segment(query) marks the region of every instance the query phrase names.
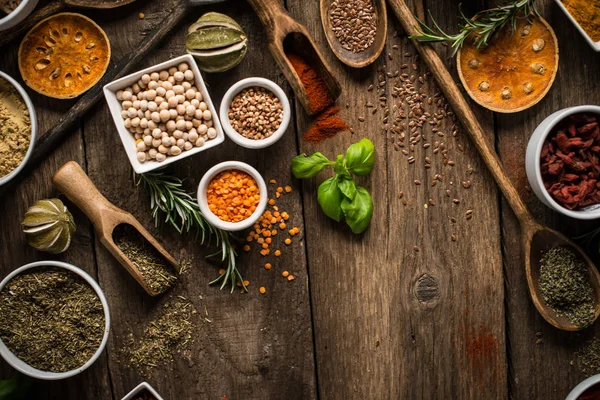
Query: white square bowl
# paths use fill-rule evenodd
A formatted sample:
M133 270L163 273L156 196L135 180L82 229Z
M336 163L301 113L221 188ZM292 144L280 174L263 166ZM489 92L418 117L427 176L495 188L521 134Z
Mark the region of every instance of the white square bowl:
M194 59L191 55L187 54L156 65L134 73L114 81L104 86L103 91L118 132L130 162L136 173L143 174L168 165L182 159L214 147L220 144L226 139L215 107L211 99L199 69ZM176 156L168 156L165 161L161 162L154 160L150 160L142 163L137 160L136 140L133 134L125 128L124 121L121 115L122 107L121 102L116 98L116 93L132 85L140 80L142 75L160 71L174 66L178 66L181 63L187 63L194 74L195 84L202 94L204 101L207 105L212 115L213 127L217 132L217 136L213 139L209 140L201 147L195 147Z
M593 49L597 52L600 52L600 42L594 42L592 39L579 24L573 17L564 5L562 1L563 0L554 0L567 16L571 22L575 25L580 32L585 38Z
M135 396L140 394L144 391L147 391L158 400L164 400L154 389L151 385L146 382L142 382L124 397L123 396L122 400L131 400L135 398Z

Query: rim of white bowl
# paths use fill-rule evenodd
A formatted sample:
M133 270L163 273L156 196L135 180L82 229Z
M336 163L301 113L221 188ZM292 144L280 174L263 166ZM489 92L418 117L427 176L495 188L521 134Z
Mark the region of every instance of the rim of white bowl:
M1 18L0 19L0 24L7 24L16 19L23 19L27 16L23 16L19 14L27 7L30 2L34 2L33 0L23 0L17 7L14 11L7 15ZM36 5L38 1L35 1Z
M103 351L107 343L110 329L110 314L107 300L102 290L96 281L87 273L74 265L59 261L39 261L30 263L16 269L3 279L0 283L0 291L16 276L30 269L44 267L56 267L68 270L76 274L85 280L92 288L98 296L102 304L105 317L105 326L103 340L95 353L85 364L78 368L69 371L58 373L39 370L31 366L20 359L8 349L0 338L0 354L4 360L14 368L20 372L31 377L44 380L58 380L68 378L78 374L90 367L99 357Z
M576 400L586 391L600 383L600 373L587 378L580 383L570 392L566 398L566 400Z
M225 161L214 166L205 173L200 182L198 187L197 198L200 210L205 217L213 226L226 231L240 231L248 228L252 226L264 212L267 202L267 187L264 179L260 173L253 167L243 162L235 161ZM260 199L259 204L253 214L248 218L239 222L230 222L224 221L219 218L209 209L207 201L207 189L209 184L216 175L227 170L239 170L247 173L253 177L257 183L260 193Z
M129 400L133 399L134 396L139 394L145 390L146 390L152 394L156 399L157 400L163 400L163 399L153 387L148 383L144 381L138 385L122 398L122 400Z
M223 97L220 107L220 116L221 124L226 135L237 144L243 147L253 149L261 149L270 146L279 141L286 131L290 123L292 110L287 96L281 87L274 82L265 78L257 77L251 77L240 80L229 88ZM274 93L278 98L283 107L283 118L280 126L269 138L255 140L246 138L236 131L231 125L228 113L234 97L244 89L257 86L264 88Z
M0 177L0 187L13 179L25 166L31 157L37 138L38 125L37 121L37 117L33 103L24 88L13 78L4 72L0 71L0 77L8 81L18 92L24 101L30 114L31 130L30 142L28 150L19 166L5 176Z
M584 105L567 108L556 112L553 119L549 124L536 146L535 157L535 175L541 187L542 194L551 207L557 211L565 215L576 219L587 220L600 218L600 205L596 208L592 210L579 210L575 211L567 209L554 200L548 193L545 187L543 178L541 172L541 155L542 149L547 137L557 125L567 117L574 114L586 112L591 112L597 114L600 118L600 106L588 105Z

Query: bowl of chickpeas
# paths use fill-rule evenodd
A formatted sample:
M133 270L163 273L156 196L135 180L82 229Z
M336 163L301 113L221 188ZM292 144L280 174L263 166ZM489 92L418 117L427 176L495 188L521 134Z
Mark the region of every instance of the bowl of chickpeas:
M143 174L221 144L225 136L215 108L194 58L190 55L184 55L129 75L107 84L104 88L104 94L120 137L130 162L136 173Z

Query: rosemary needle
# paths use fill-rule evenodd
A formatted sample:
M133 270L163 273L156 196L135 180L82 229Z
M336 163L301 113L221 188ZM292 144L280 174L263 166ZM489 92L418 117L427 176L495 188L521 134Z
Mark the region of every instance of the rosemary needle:
M474 17L470 18L463 13L461 5L459 5L459 10L461 21L459 34L449 34L442 30L429 12L433 24L433 28L426 25L423 21L419 20L421 30L418 35L411 36L410 38L421 42L446 42L451 43L454 56L463 45L465 40L474 32L477 36L475 40L477 49L488 46L494 35L508 25L515 31L518 18L530 18L532 14L539 16L535 6L535 0L514 0L494 8L478 12Z
M162 223L172 226L181 234L185 232L195 231L197 235L201 235L201 244L208 240L209 245L213 237L219 250L207 257L220 257L221 261L226 263L225 272L211 282L210 285L221 283L220 290L230 284L232 293L235 289L237 282L241 283L243 290L247 291L244 280L237 267L236 262L237 254L232 239L236 240L230 233L212 226L201 213L196 200L192 194L184 190L182 179L166 175L160 171L139 175L138 185L141 185L150 196L152 213L156 226Z

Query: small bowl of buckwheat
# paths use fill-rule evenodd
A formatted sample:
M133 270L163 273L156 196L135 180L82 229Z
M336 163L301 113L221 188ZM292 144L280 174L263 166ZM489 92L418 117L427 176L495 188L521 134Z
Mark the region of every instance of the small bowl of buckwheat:
M224 132L229 138L240 146L252 149L260 149L270 146L278 141L285 134L291 119L291 108L288 98L280 86L267 79L254 77L243 79L235 84L226 92L221 103L220 112L220 118Z

